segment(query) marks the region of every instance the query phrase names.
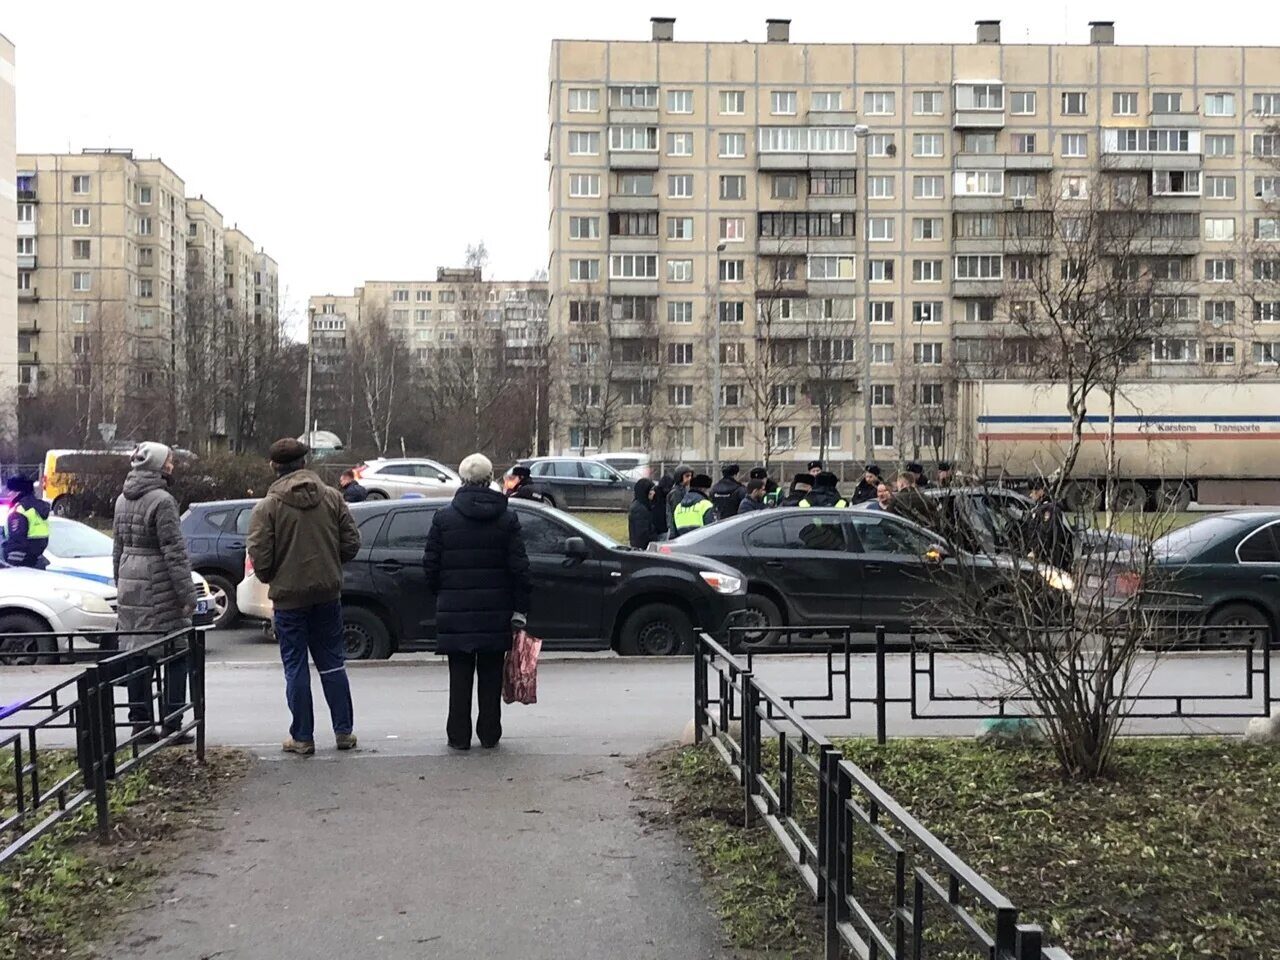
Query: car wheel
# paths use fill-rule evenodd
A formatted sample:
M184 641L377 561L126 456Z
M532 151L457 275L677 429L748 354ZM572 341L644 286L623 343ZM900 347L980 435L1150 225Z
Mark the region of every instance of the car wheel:
M372 490L367 493L366 498L367 501L383 501L389 499L389 498L386 492L379 490Z
M1204 643L1219 646L1248 643L1259 649L1270 637L1270 624L1266 614L1247 603L1229 603L1215 610L1207 619L1206 626L1201 635Z
M232 627L238 620L240 615L235 601L235 588L228 578L220 574L204 574L211 593L211 597L214 607L215 617L211 625L212 629L226 629Z
M693 641L693 626L687 615L677 607L667 604L656 603L643 606L630 614L622 627L619 642L619 653L631 656L670 656L678 654Z
M774 645L781 639L776 631L765 629L784 626L784 617L778 605L768 597L757 593L749 593L746 599L746 607L734 625L745 629L734 631L731 635L734 641L731 652L735 652L743 648L756 648Z
M75 502L71 496L64 495L57 498L51 506L50 512L55 516L68 519L73 518L76 514Z
M544 495L544 501L547 506L551 508L557 508L556 500L552 496L548 495Z
M37 652L46 653L55 651L57 647L57 639L50 637L11 637L12 634L37 634L50 632L50 625L34 615L22 613L9 613L0 616L0 664L9 665L30 665L43 662L51 664L52 660L35 656Z
M390 637L385 623L374 612L358 607L343 607L343 633L347 659L358 660L387 659L390 655Z

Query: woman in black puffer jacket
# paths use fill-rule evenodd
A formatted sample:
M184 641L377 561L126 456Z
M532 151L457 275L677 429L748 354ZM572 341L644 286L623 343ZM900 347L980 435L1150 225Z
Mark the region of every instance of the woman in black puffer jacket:
M483 748L495 747L501 736L501 689L505 653L511 648L513 630L525 626L532 588L529 564L518 519L502 493L490 488L494 473L490 460L479 453L464 458L458 469L463 481L450 506L436 512L427 541L423 560L427 584L436 598L436 653L448 655L450 674L450 704L446 730L450 748L469 750L472 736L471 706L474 676L477 691L478 711L475 728Z

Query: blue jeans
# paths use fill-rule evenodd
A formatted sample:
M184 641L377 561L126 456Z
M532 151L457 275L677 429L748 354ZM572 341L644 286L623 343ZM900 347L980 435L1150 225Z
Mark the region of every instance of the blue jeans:
M308 653L314 661L320 676L323 692L328 705L335 734L350 734L353 730L353 706L349 681L345 668L345 646L342 627L342 609L340 601L336 601L295 609L274 611L274 622L286 680L286 699L293 717L289 735L295 740L309 742L314 740L314 719Z

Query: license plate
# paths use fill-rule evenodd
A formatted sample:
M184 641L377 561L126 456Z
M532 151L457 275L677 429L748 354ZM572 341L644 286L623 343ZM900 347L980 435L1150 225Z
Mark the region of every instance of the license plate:
M195 612L198 615L203 615L208 613L209 611L208 601L204 599L197 600Z

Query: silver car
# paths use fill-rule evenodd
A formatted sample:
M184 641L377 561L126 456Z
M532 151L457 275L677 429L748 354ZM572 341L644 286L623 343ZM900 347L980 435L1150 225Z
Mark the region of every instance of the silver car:
M633 499L634 481L627 479L611 466L594 458L570 457L545 457L518 461L518 465L528 466L533 481L555 507L567 509L603 510L627 510Z
M598 454L593 458L607 464L616 470L625 478L633 481L652 477L650 459L647 454L624 452Z
M452 495L461 485L461 479L455 470L436 461L424 458L379 458L368 461L355 469L358 482L368 491L368 500L398 499L407 494L416 494L428 497Z

